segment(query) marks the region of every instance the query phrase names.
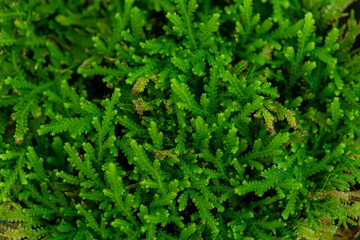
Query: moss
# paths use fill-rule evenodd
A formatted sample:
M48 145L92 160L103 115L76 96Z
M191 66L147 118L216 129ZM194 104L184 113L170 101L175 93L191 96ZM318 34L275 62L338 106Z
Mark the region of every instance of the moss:
M353 11L344 19L344 12L354 1L245 0L229 1L191 0L60 1L1 1L0 6L0 217L10 225L0 222L0 238L60 239L331 239L337 234L348 235L341 227L351 223L360 215L359 194L356 190L360 180L359 160L360 60L356 40L360 30Z

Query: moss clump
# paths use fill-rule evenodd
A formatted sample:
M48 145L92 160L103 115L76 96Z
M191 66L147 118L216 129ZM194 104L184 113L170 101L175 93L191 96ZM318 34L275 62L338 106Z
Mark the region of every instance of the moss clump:
M359 50L353 46L360 29L352 13L346 17L347 23L341 24L345 8L354 1L249 0L225 1L198 0L46 1L33 0L15 1L0 2L0 219L8 224L0 223L0 237L7 239L26 237L30 239L244 239L330 239L360 214L359 194L356 187L360 180L360 119L360 65Z

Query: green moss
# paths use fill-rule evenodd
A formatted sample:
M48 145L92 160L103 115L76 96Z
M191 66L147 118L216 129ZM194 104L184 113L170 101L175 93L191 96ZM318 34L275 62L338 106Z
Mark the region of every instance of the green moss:
M0 237L7 239L26 237L33 239L300 239L329 239L360 214L360 204L356 185L360 180L360 111L360 57L354 44L360 28L351 12L346 24L340 24L345 8L354 1L258 0L217 1L205 0L44 1L36 0L16 1L4 0L0 5L0 220L7 220L9 225L0 222Z

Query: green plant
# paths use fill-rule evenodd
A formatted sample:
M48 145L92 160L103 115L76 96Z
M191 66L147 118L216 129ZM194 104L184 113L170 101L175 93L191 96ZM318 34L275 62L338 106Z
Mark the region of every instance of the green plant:
M346 226L360 215L359 193L354 187L360 180L360 120L360 65L359 50L352 47L360 30L352 11L345 24L338 23L353 0L261 0L212 1L208 0L169 0L79 1L4 0L0 4L0 189L0 220L7 220L10 225L0 224L0 234L5 240L23 236L32 239L316 239L331 239L341 225Z

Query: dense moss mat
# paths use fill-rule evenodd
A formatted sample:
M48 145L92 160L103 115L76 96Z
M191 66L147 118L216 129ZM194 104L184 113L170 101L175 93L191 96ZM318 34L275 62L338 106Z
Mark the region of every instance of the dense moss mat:
M355 1L347 0L125 0L114 1L103 0L1 0L0 8L0 221L0 239L26 238L31 239L217 239L332 239L348 233L343 229L360 215L360 139L360 57L355 42L360 30L353 11L346 16L345 9Z

